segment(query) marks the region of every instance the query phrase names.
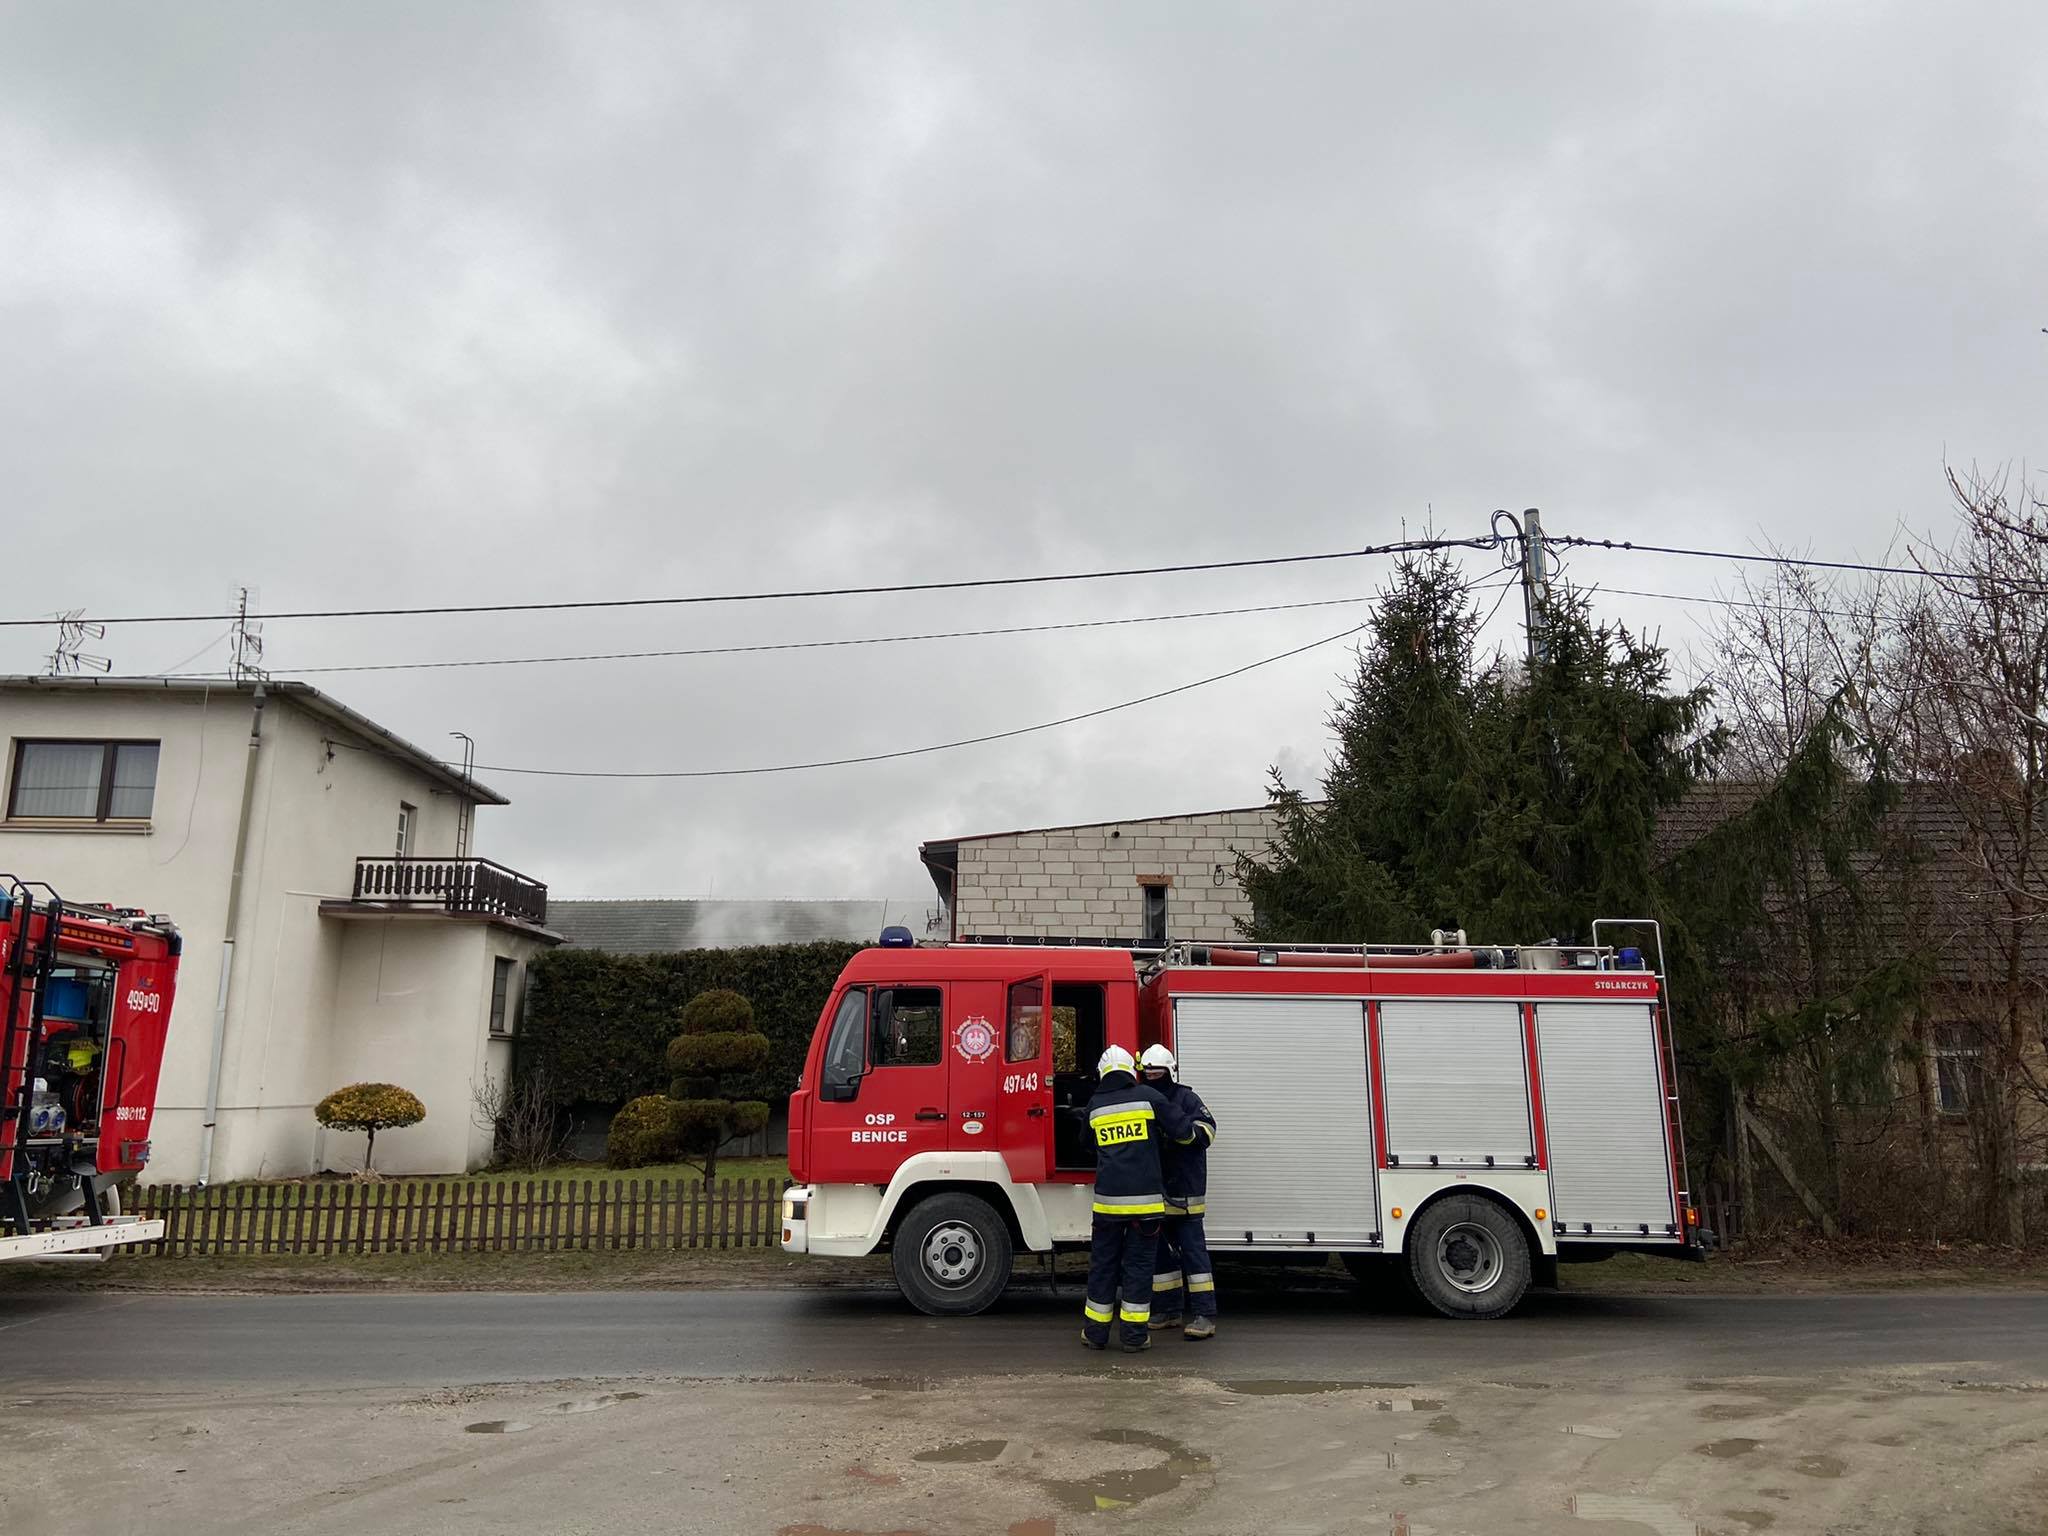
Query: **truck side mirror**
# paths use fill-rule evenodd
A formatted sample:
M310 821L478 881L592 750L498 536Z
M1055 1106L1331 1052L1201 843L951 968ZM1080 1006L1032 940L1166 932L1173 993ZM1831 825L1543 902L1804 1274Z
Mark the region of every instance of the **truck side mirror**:
M819 1091L820 1100L830 1102L849 1102L857 1097L859 1086L859 1077L846 1081L822 1081Z

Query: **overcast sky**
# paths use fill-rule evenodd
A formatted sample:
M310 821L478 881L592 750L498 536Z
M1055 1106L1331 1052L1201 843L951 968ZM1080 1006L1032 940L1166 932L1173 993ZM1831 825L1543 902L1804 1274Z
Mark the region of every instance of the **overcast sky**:
M1350 548L1423 530L1479 534L1494 507L1540 506L1552 531L1748 548L1765 536L1831 555L1881 552L1897 524L1943 525L1941 462L2038 459L2048 352L2048 7L1904 4L1362 6L1048 3L996 5L52 4L0 8L0 613L220 611L246 582L267 610L654 595L979 576ZM479 849L578 895L929 896L916 845L935 836L1257 803L1269 763L1314 780L1339 644L1176 699L1063 730L892 763L758 778L629 783L523 778L496 767L697 769L859 755L1009 729L1221 672L1359 623L1362 606L832 651L499 668L318 674L311 667L825 639L1131 616L1369 595L1385 563L1362 560L1252 572L917 596L591 614L272 623L268 659L435 751L464 729L512 806L483 813ZM224 666L217 628L121 628L102 646L124 674ZM1574 579L1669 592L1728 590L1723 565L1579 554ZM1693 643L1705 609L1617 596L1608 611ZM40 671L47 632L3 630L0 671Z

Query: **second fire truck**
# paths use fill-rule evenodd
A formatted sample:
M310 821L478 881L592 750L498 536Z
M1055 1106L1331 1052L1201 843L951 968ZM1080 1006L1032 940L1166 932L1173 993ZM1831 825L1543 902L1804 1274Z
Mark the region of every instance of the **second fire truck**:
M67 904L50 888L0 875L0 1260L89 1255L123 1244L152 1241L163 1236L163 1222L121 1216L117 1181L140 1170L148 1159L158 1080L182 948L178 932L167 920L131 910Z
M1696 1216L1689 1202L1658 934L1653 922L1596 923L1593 943L1488 949L1449 934L1430 946L1178 945L1155 951L1074 946L917 945L899 928L848 962L820 1019L790 1112L791 1188L783 1205L782 1246L790 1252L853 1256L887 1249L904 1296L929 1314L974 1314L1001 1295L1016 1255L1088 1241L1093 1158L1084 1110L1101 1050L1166 1042L1221 1124L1209 1162L1207 1229L1212 1251L1338 1255L1360 1276L1396 1271L1435 1310L1451 1318L1498 1318L1564 1262L1635 1250L1698 1258ZM1654 959L1603 936L1644 938Z

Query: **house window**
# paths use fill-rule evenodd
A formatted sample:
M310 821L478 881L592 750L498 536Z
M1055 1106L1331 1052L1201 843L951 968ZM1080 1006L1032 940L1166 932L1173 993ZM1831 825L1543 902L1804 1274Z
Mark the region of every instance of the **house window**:
M15 749L8 804L9 819L46 819L101 823L148 821L152 812L160 743L149 741L81 740L18 740Z
M1142 938L1144 943L1164 945L1167 941L1168 923L1168 894L1171 882L1168 876L1139 876L1139 883L1142 888L1143 918Z
M494 960L494 967L490 1011L490 1033L494 1036L505 1036L511 1034L511 994L516 961L510 958L499 957Z
M412 850L414 830L418 809L410 803L400 802L396 838L396 856L403 858L409 856Z
M1935 1058L1938 1107L1943 1113L1959 1115L1967 1112L1982 1093L1982 1047L1974 1034L1960 1026L1944 1025L1936 1029Z

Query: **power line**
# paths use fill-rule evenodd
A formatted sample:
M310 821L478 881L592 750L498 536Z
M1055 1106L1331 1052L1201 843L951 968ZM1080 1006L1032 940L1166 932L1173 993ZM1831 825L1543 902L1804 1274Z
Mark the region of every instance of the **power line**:
M1632 541L1552 535L1547 542L1578 548L1628 553L1645 553L1801 568L1902 576L1922 579L1973 582L1988 581L2025 590L2048 591L2048 585L1998 576L1988 572L1959 571L1935 566L1895 566L1864 562L1827 560L1778 554L1749 553L1647 544Z
M475 772L555 778L617 780L677 780L757 776L868 764L937 753L1039 733L1120 712L1232 679L1363 632L1367 625L1357 625L1288 650L1204 678L1084 712L1003 731L905 749L840 758L737 768L669 770L568 770L477 764ZM352 748L359 751L381 752L381 748Z
M263 615L265 623L302 619L386 618L615 609L758 602L835 597L891 595L1025 586L1295 565L1456 548L1491 549L1496 543L1491 536L1460 539L1426 538L1338 551L1282 556L1266 556L1143 567L862 586L655 597L352 609L302 610ZM158 624L234 622L238 614L196 614L124 615L89 620L99 624ZM0 619L0 628L48 624L47 618L35 619Z
M741 645L624 652L321 666L290 669L293 677L326 674L493 667L647 659L682 658L881 645L972 638L1024 635L1314 609L1374 601L1372 594L1318 600L1033 625Z

